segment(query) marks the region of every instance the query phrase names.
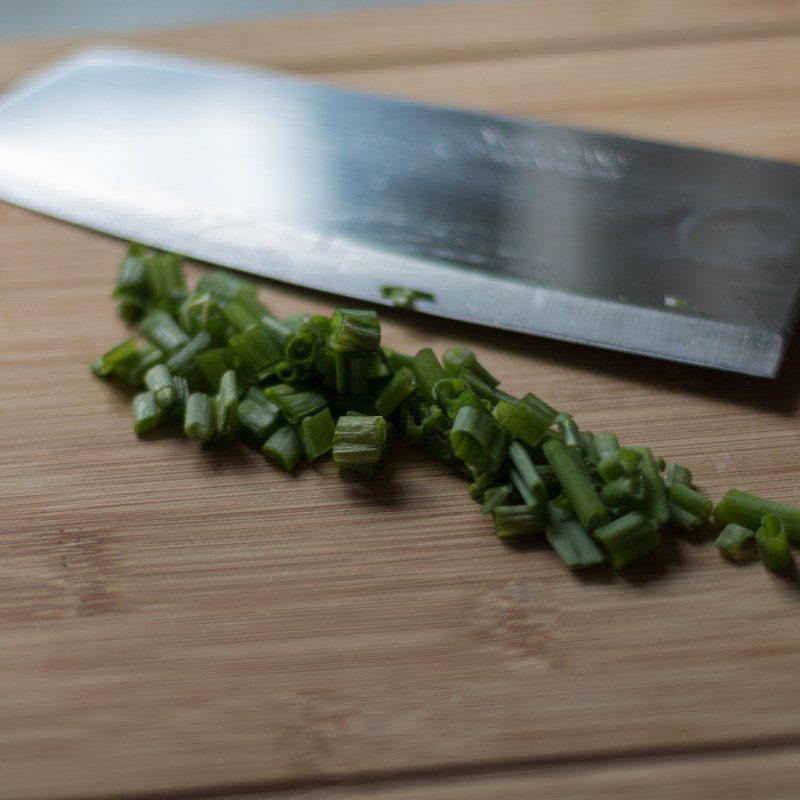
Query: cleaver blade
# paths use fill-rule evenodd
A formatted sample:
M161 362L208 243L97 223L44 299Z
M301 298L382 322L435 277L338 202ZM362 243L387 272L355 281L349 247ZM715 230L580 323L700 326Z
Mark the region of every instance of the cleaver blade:
M399 286L432 293L434 299L416 302L418 311L495 327L764 377L775 377L796 319L800 281L800 166L353 93L263 70L125 49L91 49L54 64L0 98L0 199L114 235L262 276L381 304L383 286Z

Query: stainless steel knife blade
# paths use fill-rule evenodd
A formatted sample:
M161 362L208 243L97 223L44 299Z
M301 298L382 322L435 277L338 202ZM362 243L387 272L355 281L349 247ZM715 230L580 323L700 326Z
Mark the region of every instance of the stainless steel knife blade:
M416 303L419 311L503 328L761 376L775 376L796 318L800 277L800 167L347 92L267 71L135 51L97 49L79 53L34 77L0 99L0 198L108 233L268 277L380 303L382 285L404 286L433 293L435 300Z

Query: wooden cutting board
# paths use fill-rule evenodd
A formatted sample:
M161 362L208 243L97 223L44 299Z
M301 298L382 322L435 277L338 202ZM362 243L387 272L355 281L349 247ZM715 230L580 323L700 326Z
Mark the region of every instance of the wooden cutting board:
M245 448L203 453L190 442L168 437L139 442L131 433L127 396L90 376L87 363L126 333L108 297L122 243L8 206L0 210L0 797L82 798L137 795L402 798L570 797L796 797L800 768L800 597L797 582L768 575L760 566L730 567L708 542L679 538L622 578L608 574L582 579L564 570L547 548L513 550L497 542L459 479L422 453L400 446L387 472L372 482L338 476L330 463L306 466L290 477ZM129 43L286 68L346 86L800 161L800 2L544 0L508 5L443 7L171 31L126 38ZM715 498L732 485L800 503L797 349L774 384L387 310L384 341L401 350L465 342L515 394L531 389L593 430L609 430L692 467L700 485ZM54 40L0 44L0 83L6 84L77 43ZM265 299L280 317L301 310L331 312L336 298L264 283Z

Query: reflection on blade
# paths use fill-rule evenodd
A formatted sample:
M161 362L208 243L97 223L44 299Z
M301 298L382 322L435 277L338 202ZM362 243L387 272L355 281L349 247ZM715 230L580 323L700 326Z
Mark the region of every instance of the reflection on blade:
M381 285L401 285L432 292L436 301L416 304L423 311L505 328L759 375L775 375L794 319L800 275L800 168L792 166L350 94L270 73L127 51L91 51L56 67L0 101L0 197L93 228L270 277L382 303Z

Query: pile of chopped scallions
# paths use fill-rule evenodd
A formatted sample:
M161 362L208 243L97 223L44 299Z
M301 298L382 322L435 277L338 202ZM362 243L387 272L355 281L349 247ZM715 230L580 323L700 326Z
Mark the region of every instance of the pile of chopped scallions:
M130 323L138 322L144 343L132 336L113 348L91 366L96 375L117 378L138 391L132 402L134 431L141 436L161 425L180 424L186 436L207 445L225 445L242 438L286 471L292 470L301 458L311 461L331 452L337 467L372 477L385 465L395 433L411 444L424 446L438 459L467 476L469 495L494 519L497 536L510 542L543 535L567 567L577 570L607 563L618 569L658 548L661 534L670 527L690 532L706 524L711 516L726 523L715 544L730 559L745 559L757 549L764 564L773 571L792 568L789 540L800 541L800 510L733 489L716 506L693 487L691 471L679 464L666 464L646 447L622 447L613 433L582 432L570 415L558 412L532 393L518 399L498 389L499 383L465 346L449 347L439 359L429 347L407 356L381 344L380 322L375 311L340 308L331 316L297 314L279 321L259 302L256 286L231 272L217 270L203 276L192 291L186 288L180 257L133 243L121 265L114 294L121 316Z

